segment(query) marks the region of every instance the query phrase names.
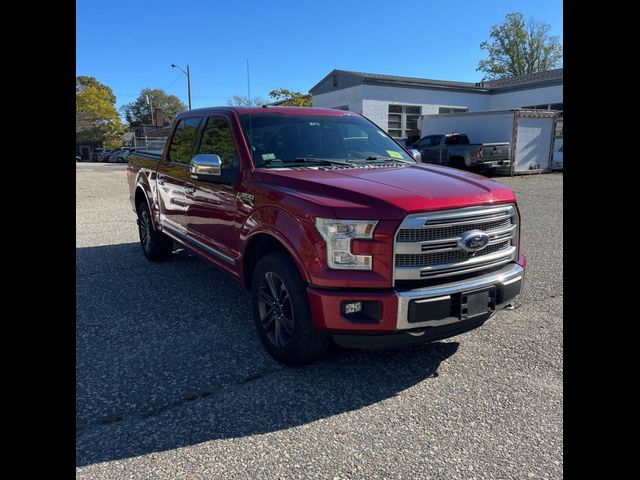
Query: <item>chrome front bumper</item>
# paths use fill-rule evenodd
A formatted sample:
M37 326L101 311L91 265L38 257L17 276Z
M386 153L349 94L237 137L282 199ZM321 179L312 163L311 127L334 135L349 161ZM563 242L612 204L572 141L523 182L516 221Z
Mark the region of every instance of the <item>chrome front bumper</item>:
M461 321L459 317L449 317L437 320L429 320L422 322L408 322L410 301L435 301L443 297L452 296L459 293L495 286L503 291L508 286L521 281L521 288L524 283L525 269L517 263L510 263L499 270L485 275L446 284L412 290L396 292L398 299L397 322L397 330L405 330L426 327L437 327ZM517 293L509 298L503 298L501 302L496 304L496 310L503 307L516 297Z

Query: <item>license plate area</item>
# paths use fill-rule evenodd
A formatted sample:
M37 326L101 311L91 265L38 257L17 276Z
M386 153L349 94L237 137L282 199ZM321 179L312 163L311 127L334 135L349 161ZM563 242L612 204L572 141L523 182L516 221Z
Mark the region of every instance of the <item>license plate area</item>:
M488 318L495 310L496 302L496 286L467 292L462 292L460 295L460 308L459 317L461 320L465 320L485 316Z

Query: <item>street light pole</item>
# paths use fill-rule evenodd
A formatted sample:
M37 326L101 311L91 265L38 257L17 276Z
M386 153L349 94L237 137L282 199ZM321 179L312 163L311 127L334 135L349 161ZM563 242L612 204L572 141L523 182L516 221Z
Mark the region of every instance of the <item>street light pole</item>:
M177 68L181 71L187 76L188 86L188 99L189 111L191 108L191 98L190 77L190 67L187 63L187 68L186 72L180 67L179 66L175 64L171 64L171 67L176 68Z
M187 71L188 91L188 99L189 109L190 111L192 107L191 104L191 97L190 78L190 67L188 63L187 65Z

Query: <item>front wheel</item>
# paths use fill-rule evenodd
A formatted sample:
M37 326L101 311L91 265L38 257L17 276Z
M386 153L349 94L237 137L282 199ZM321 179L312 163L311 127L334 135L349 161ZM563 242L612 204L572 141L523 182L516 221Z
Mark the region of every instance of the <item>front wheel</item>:
M287 253L277 252L265 256L258 264L253 274L251 287L253 315L257 330L263 344L269 353L279 362L289 365L299 365L315 361L325 353L330 343L330 334L316 328L312 322L305 285L299 274L296 266Z

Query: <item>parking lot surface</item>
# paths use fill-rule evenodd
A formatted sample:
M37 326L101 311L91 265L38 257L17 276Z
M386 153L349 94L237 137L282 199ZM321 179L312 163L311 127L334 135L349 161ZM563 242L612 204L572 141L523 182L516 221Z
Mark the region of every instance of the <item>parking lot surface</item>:
M563 461L562 309L563 291L563 174L496 178L516 191L523 215L523 247L529 261L525 289L513 310L499 312L496 318L474 331L421 347L387 351L361 351L335 348L326 359L305 367L289 368L276 363L262 348L251 319L248 294L225 274L185 251L178 251L168 263L149 263L138 246L135 218L129 203L124 164L77 164L76 203L77 280L76 381L77 479L157 478L320 478L324 479L443 478L561 478Z

